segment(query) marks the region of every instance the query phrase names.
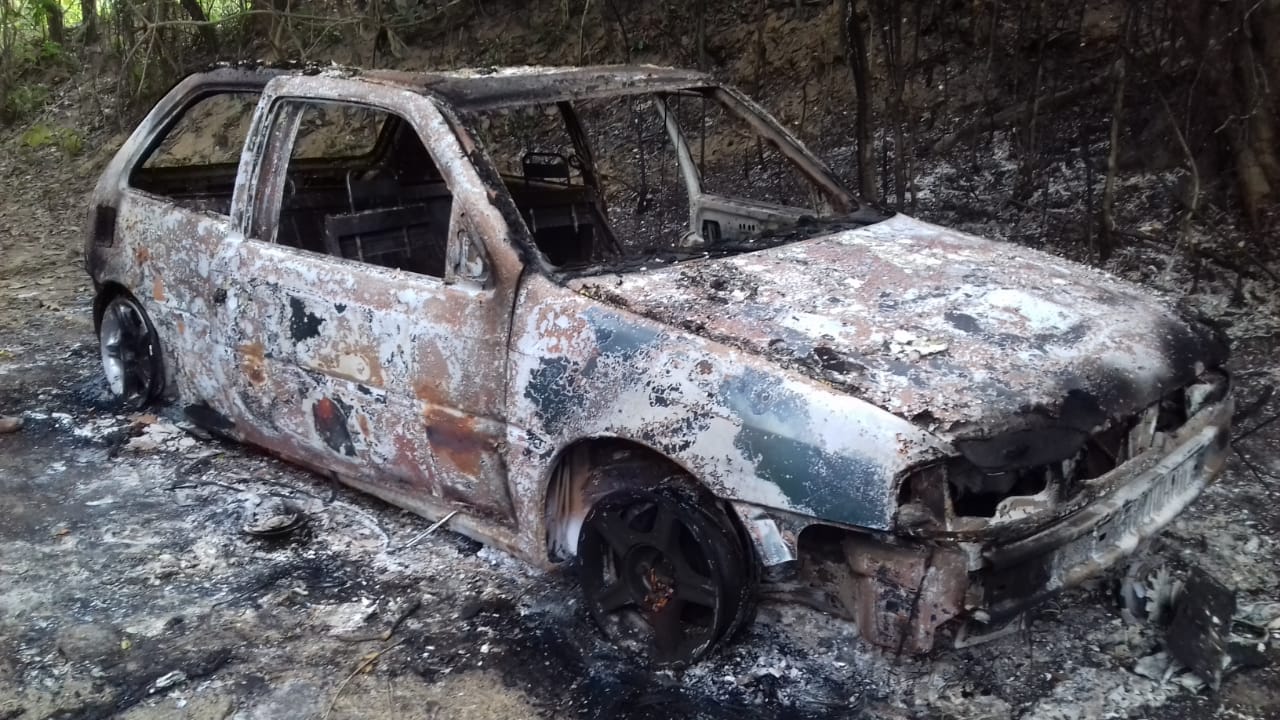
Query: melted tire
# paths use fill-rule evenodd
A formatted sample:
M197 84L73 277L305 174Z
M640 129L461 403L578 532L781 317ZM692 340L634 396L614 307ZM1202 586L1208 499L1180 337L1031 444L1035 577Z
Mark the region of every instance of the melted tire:
M672 484L651 489L631 488L613 491L598 500L587 515L578 541L578 560L584 600L597 625L612 642L656 665L670 667L692 664L716 650L749 620L754 602L754 558L748 554L738 530L719 505L699 497L697 493Z

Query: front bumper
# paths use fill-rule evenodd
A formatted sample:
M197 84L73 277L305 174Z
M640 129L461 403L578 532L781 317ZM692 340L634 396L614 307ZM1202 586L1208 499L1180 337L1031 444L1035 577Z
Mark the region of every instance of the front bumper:
M1063 590L1098 575L1128 555L1172 521L1220 474L1227 458L1233 405L1229 391L1221 401L1202 407L1158 450L1149 450L1092 481L1098 490L1090 501L1016 539L995 540L978 535L962 539L948 538L892 544L864 535L850 535L844 542L844 556L850 569L851 592L846 605L869 642L915 653L932 649L939 628L965 618L986 624L1008 619Z
M1182 442L1150 468L1120 485L1110 494L1035 535L984 551L985 566L972 580L982 591L970 612L979 620L997 621L1016 614L1064 588L1071 587L1098 575L1134 551L1141 543L1156 534L1184 510L1221 471L1228 453L1231 404L1229 398L1182 438Z

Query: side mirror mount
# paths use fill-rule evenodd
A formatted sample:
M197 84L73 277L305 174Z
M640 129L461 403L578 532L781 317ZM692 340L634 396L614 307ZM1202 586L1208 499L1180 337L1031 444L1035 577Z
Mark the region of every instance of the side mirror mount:
M490 263L482 243L477 238L464 214L456 213L452 220L452 236L447 248L447 264L446 283L467 282L483 288L491 287Z

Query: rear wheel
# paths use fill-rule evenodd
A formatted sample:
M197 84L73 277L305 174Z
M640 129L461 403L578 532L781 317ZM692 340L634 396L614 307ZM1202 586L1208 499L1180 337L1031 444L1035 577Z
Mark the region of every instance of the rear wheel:
M731 521L719 506L678 485L648 489L632 488L613 491L598 500L587 515L577 543L582 588L588 609L601 629L616 644L664 666L689 664L701 659L733 635L749 615L748 609L754 600L753 559Z
M104 308L99 324L100 357L110 393L129 407L141 408L159 396L163 386L163 369L158 339L154 328L140 305L132 297L122 294L112 298Z

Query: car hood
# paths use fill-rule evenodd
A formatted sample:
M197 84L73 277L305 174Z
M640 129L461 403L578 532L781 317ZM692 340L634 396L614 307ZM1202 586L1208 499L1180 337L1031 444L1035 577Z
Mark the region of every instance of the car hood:
M1090 430L1110 416L1133 412L1226 359L1220 335L1201 323L1187 320L1172 304L1102 272L1034 250L978 237L898 215L873 225L730 257L688 261L655 269L577 278L568 284L578 292L705 337L756 353L881 407L950 440L1055 424Z

